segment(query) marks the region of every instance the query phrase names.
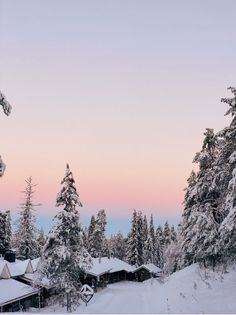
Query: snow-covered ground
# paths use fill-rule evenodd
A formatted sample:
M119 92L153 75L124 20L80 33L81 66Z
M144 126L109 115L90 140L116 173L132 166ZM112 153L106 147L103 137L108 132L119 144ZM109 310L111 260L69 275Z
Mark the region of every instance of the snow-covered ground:
M108 287L95 294L93 298L89 303L87 307L82 303L78 308L76 313L86 314L87 313L236 313L236 266L229 268L228 273L216 272L209 270L202 270L195 264L171 275L163 284L156 279L151 279L142 283L130 282L126 281L108 285ZM59 307L51 307L41 310L41 312L51 312L62 313L67 311Z

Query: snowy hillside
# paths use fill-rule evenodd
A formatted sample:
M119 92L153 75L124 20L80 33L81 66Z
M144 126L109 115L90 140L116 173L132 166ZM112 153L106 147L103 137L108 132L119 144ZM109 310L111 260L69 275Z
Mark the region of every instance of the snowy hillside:
M228 269L227 273L217 272L201 269L195 264L173 274L162 283L156 279L151 279L141 283L126 281L108 285L106 289L99 291L90 302L87 307L83 303L77 310L78 313L236 313L236 302L235 298L236 286L236 265ZM54 312L61 313L66 311L59 307L44 308L43 312Z

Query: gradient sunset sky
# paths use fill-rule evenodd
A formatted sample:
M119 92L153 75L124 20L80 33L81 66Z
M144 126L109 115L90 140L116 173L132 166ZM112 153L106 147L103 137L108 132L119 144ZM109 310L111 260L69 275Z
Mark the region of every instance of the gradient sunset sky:
M14 108L10 117L1 114L1 154L7 165L6 173L0 181L0 210L11 209L15 220L22 197L20 192L24 187L26 178L31 176L37 185L34 201L43 203L36 211L38 226L44 226L46 231L52 226L51 218L56 214L55 200L68 161L75 178L77 187L84 207L80 209L81 221L86 224L99 209L106 209L108 224L108 233L129 231L132 209L141 210L149 216L153 212L156 225L167 220L174 225L180 221L186 181L193 167L192 160L196 152L201 149L204 129L208 127L218 131L229 123L231 117L223 117L228 107L219 101L230 94L225 88L236 85L236 29L235 24L236 0L171 1L167 0L83 0L0 0L0 88Z

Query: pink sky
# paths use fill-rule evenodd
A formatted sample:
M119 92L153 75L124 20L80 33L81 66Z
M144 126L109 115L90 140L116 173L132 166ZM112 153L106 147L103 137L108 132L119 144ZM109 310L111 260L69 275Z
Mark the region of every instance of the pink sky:
M1 208L11 208L14 212L19 203L25 179L31 175L38 185L35 199L44 205L37 211L39 217L55 213L55 198L68 161L74 174L84 208L81 213L90 215L101 208L106 208L108 216L116 218L120 216L130 219L133 207L148 213L153 213L157 221L163 217L176 224L180 220L186 180L193 167L192 162L195 152L201 149L204 129L210 127L219 130L229 123L229 119L223 116L227 106L220 103L220 98L228 95L226 88L235 83L235 1L201 1L195 2L183 1L109 1L103 0L95 1L54 1L0 0L0 87L14 108L11 117L1 116L1 153L7 165L6 175L0 180Z

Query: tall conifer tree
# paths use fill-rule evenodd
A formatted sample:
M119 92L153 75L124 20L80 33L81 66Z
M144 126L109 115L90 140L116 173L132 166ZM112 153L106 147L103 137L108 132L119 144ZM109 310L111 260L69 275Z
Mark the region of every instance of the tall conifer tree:
M55 218L57 222L53 227L49 233L43 254L38 276L39 280L45 277L49 280L50 285L56 288L59 296L65 296L65 292L70 292L73 305L77 305L79 302L79 290L81 286L80 278L91 266L91 257L85 248L84 249L81 233L81 227L79 221L79 215L77 207L82 205L75 186L75 182L72 174L67 163L66 173L61 183L63 187L56 197L56 206L61 208Z
M20 215L17 226L16 232L14 236L14 247L15 247L18 259L33 259L39 257L40 251L39 245L37 239L37 230L35 226L35 221L36 221L34 213L36 205L37 207L40 204L33 204L33 198L35 191L34 192L35 183L34 185L30 176L26 181L26 185L25 189L22 193L24 194L23 202L20 205L21 210Z
M224 189L225 193L224 204L225 205L221 207L224 209L224 219L221 225L220 230L220 241L218 247L218 252L223 254L230 259L236 259L236 88L229 87L230 91L234 94L232 98L225 98L221 100L226 103L231 107L226 113L226 115L230 114L234 117L229 127L225 128L220 134L223 139L222 144L222 148L219 157L219 161L218 166L220 163L223 175L220 179L222 183L221 185Z

